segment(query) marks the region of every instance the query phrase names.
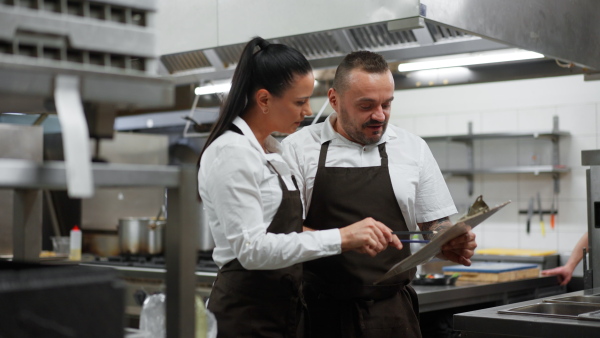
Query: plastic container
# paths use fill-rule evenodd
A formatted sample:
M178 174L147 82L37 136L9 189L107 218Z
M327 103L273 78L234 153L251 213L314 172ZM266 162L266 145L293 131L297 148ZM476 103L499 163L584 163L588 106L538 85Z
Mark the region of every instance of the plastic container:
M70 233L70 249L69 260L77 261L81 260L82 235L82 234L78 226L74 226Z
M66 236L61 236L59 237L51 237L53 249L53 252L58 255L62 255L66 256L69 255L70 251L70 237Z

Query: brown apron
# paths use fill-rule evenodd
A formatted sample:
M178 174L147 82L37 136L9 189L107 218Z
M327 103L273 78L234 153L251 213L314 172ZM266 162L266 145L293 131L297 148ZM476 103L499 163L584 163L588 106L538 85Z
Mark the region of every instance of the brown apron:
M301 290L302 264L297 264L286 268L274 270L245 270L236 258L222 267L219 271L211 292L208 309L213 312L217 320L218 332L218 337L296 337L303 310ZM282 201L272 221L267 229L267 232L284 234L302 231L302 207L299 190L289 191L286 186L281 176L277 173L282 192ZM236 128L231 128L240 133Z
M389 247L374 258L354 251L345 252L340 255L322 258L304 263L304 293L308 308L308 327L311 334L306 337L420 337L418 318L418 301L416 293L408 284L414 276L416 268L398 275L377 286L372 283L395 264L410 255L410 246L406 244L402 250ZM350 168L325 166L329 141L322 145L313 189L312 198L305 222L306 226L319 230L344 227L370 216L383 223L393 230L408 230L403 216L394 194L388 168L388 159L384 142L378 146L382 166Z

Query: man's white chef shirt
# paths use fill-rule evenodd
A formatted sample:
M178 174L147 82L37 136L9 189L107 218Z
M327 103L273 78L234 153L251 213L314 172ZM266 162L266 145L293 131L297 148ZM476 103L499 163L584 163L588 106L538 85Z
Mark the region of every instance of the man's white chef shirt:
M270 135L265 143L269 153L265 153L251 130L244 120L238 117L233 123L244 133L244 136L229 130L215 140L206 150L202 157L198 177L199 192L204 206L209 226L215 241L213 258L219 267L237 258L245 269L279 269L308 260L341 253L341 238L338 229L310 232L283 234L268 233L267 230L281 203L282 191L276 174L267 163L267 159L283 177L288 190L296 190L291 177L289 168L281 156L281 144Z
M377 144L364 146L348 140L333 129L332 123L337 117L333 112L324 122L305 127L299 131L285 138L282 142L283 154L298 182L305 206L305 215L310 205L321 147L323 143L330 141L325 167L357 167L380 166L381 160L377 145L385 142L390 174L393 190L409 230L417 230L417 224L442 218L457 213L456 208L440 170L429 148L423 139L389 123L386 130ZM369 215L376 220L378 215Z

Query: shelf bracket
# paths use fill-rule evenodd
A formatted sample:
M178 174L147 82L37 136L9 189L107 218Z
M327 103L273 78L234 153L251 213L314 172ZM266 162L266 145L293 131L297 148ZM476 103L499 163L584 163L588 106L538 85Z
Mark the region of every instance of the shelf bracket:
M551 139L552 145L552 163L553 167L558 166L560 162L559 141L559 137L554 135ZM554 193L557 194L560 192L560 177L559 173L553 173L554 187ZM558 134L559 130L559 116L553 116L553 133Z
M13 197L13 260L17 261L38 262L40 250L42 246L42 227L41 216L42 200L41 191L34 189L15 189Z
M468 168L472 173L475 167L474 162L474 155L473 138L472 140L473 132L473 125L472 121L468 121L468 131L469 139L465 143L467 150L467 154ZM474 175L471 174L466 176L468 183L468 195L472 197L474 190Z
M67 75L57 75L55 82L54 98L58 117L62 133L63 147L66 169L67 189L69 197L74 198L88 198L93 196L94 192L94 188L91 164L89 133L79 90L80 81L78 77Z

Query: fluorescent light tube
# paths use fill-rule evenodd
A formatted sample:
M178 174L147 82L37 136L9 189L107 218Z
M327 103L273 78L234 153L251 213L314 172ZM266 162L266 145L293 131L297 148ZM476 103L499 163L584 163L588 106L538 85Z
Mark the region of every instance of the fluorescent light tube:
M398 71L403 72L431 69L454 67L484 64L499 63L504 62L533 59L544 58L543 54L527 51L517 51L519 52L486 54L479 54L471 56L460 57L417 62L401 63L398 67Z
M212 84L204 86L196 87L194 91L195 95L202 95L218 93L225 93L229 91L231 87L231 83L223 83L219 84Z

